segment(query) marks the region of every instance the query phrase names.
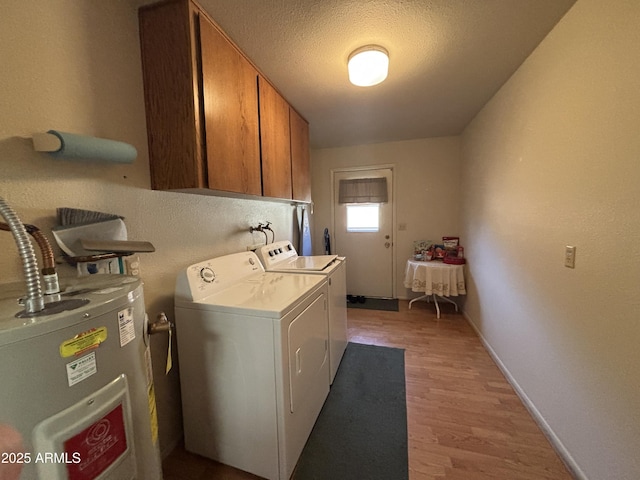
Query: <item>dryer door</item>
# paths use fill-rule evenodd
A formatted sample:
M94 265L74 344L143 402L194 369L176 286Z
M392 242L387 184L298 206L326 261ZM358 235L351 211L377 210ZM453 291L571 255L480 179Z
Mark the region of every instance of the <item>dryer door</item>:
M282 332L283 352L283 366L289 372L284 372L282 423L279 433L281 443L280 454L280 480L289 479L329 392L328 324L327 290L326 283L321 291L306 303L303 311L292 319Z
M326 304L326 296L321 295L289 324L288 334L290 405L290 412L294 413L298 409L310 408L319 402L317 398L311 398L317 391L318 385L328 384L328 314Z

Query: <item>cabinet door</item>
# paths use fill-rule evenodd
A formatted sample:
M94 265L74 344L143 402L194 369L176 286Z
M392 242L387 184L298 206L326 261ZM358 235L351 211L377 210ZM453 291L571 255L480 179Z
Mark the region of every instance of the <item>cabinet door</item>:
M306 202L311 202L310 162L309 137L309 125L296 111L291 108L290 113L291 158L292 168L292 185L293 199Z
M205 141L209 188L219 190L256 195L262 195L261 182L257 84L257 71L246 59L209 20L200 14L200 38L202 69L202 84L205 132Z
M139 12L139 25L142 63L151 179L151 187L158 190L206 187L206 172L203 161L199 117L198 84L194 81L197 69L192 41L192 6L186 2L173 2L142 7Z
M289 126L289 105L263 77L259 75L260 126L263 196L288 199L292 199L291 172L291 152Z

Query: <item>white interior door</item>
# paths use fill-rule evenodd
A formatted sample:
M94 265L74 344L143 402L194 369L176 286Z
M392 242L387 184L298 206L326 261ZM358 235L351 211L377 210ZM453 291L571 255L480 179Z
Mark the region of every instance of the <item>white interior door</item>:
M391 168L373 168L348 171L333 171L334 233L332 253L347 257L347 294L360 295L371 297L389 298L393 297L393 184L393 172ZM340 180L369 179L372 178L386 178L388 201L383 203L372 202L358 203L340 203L339 198Z

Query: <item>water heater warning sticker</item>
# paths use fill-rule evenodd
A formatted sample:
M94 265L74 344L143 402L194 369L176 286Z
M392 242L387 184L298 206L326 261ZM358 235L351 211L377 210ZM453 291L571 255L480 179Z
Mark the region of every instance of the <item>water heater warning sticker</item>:
M135 339L135 328L133 312L133 308L131 307L124 310L118 312L119 333L120 337L120 346L123 347L130 342Z
M107 327L101 327L99 328L94 328L88 331L77 334L75 337L64 342L60 346L60 355L64 358L74 356L78 356L90 350L98 348L107 338Z
M68 480L91 480L98 477L127 451L127 442L122 403L113 410L96 422L73 437L64 442L64 448L65 452L80 454L81 462L67 465Z
M68 382L69 387L70 387L82 381L96 373L97 369L95 352L91 352L91 353L75 360L67 364L66 367Z

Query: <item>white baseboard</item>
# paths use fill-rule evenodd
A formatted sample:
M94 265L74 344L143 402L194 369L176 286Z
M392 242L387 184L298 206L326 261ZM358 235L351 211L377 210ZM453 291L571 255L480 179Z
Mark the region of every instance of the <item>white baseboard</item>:
M576 462L573 457L560 440L551 427L523 390L496 353L477 327L466 311L461 311L464 317L477 334L490 356L502 372L540 428L551 444L567 468L576 480L588 480L588 478Z

